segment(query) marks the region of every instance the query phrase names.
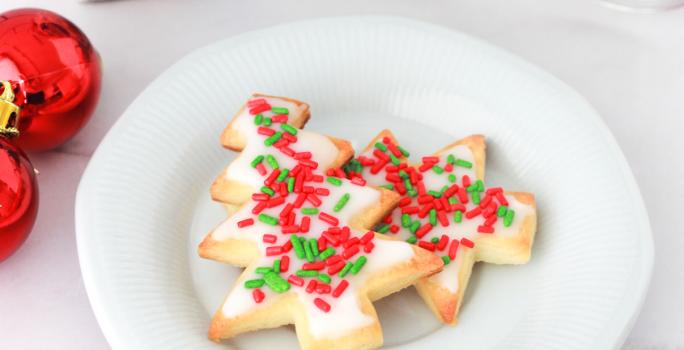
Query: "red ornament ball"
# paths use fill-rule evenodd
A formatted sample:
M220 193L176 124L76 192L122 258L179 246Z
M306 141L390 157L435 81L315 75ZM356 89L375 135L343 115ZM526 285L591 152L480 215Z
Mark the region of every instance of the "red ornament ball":
M22 108L19 129L21 135L16 141L17 145L27 151L42 151L54 148L64 143L85 125L92 115L99 97L101 86L101 62L98 54L86 36L74 24L57 14L49 11L36 9L19 9L0 14L0 80L8 80L18 84L15 103Z
M14 253L26 239L34 224L38 207L38 189L33 167L24 153L7 139L0 137L0 262Z

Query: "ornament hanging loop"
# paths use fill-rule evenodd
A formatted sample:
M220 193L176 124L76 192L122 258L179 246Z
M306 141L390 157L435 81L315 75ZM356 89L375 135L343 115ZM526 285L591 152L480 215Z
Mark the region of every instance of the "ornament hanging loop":
M11 83L7 81L0 81L3 89L0 95L0 136L10 137L11 138L19 135L18 124L20 113L20 107L14 104L15 97Z

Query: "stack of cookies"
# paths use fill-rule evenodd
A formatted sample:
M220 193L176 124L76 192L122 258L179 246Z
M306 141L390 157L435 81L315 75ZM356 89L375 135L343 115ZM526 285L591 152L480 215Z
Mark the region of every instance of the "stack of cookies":
M484 136L470 136L449 145L415 163L409 163L410 154L388 130L384 130L356 155L349 141L302 130L310 116L309 105L289 98L254 94L231 120L221 137L223 146L240 154L215 181L211 189L212 198L228 207L229 217L208 234L198 248L202 257L246 268L211 321L208 337L217 341L245 332L294 324L302 349L369 349L381 347L383 341L381 328L372 302L414 284L428 306L443 323L454 324L475 261L503 264L519 264L528 262L536 228L535 204L533 195L484 186L485 149Z

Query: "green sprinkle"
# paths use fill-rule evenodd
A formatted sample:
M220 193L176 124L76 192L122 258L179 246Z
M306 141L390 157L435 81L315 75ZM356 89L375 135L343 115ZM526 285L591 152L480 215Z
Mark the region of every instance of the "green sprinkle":
M263 214L259 214L258 219L262 222L270 225L277 226L278 224L278 219L275 217L271 216L267 214L261 213Z
M348 273L352 267L354 265L350 262L347 262L346 264L339 273L339 277L342 278L344 278Z
M282 125L281 123L281 129L293 135L297 135L298 130L288 124L283 123Z
M311 251L314 257L316 257L319 255L318 244L316 239L314 238L312 238L308 240L308 243L310 246Z
M387 148L384 144L380 142L376 142L374 146L378 149L383 152L386 152L387 150Z
M409 215L410 214L404 213L401 217L401 226L405 228L409 227L411 224L411 219Z
M466 188L466 191L469 192L473 192L477 191L478 187L477 184L474 183L472 184Z
M409 157L410 155L410 154L407 150L402 147L397 145L397 147L400 151L404 157Z
M467 168L469 169L472 168L472 163L468 161L462 159L458 159L454 162L454 166L455 165Z
M275 114L289 114L289 110L287 108L281 107L272 107L271 111Z
M410 226L409 229L411 233L415 234L416 231L420 228L421 224L419 220L415 220L417 221L413 221Z
M435 209L431 209L429 212L429 221L431 225L435 226L437 223L437 212Z
M500 217L504 217L507 213L507 207L505 206L499 206L497 210L497 216Z
M264 117L264 123L263 121L264 126L268 126L267 127L272 125L272 119L270 117L266 117L265 119Z
M444 192L448 190L449 186L448 185L444 185L440 190L440 196L444 194Z
M303 208L301 209L301 213L305 215L314 215L318 214L319 211L318 208L308 207L307 208Z
M448 203L452 205L458 203L457 199L454 197L449 197L448 199Z
M407 243L414 244L417 242L417 238L416 236L413 236L409 237L406 241Z
M445 170L441 167L437 165L434 165L432 168L433 171L438 174L442 174L444 171Z
M261 125L263 121L263 115L261 114L257 114L254 119L254 124L257 125Z
M403 169L398 172L399 176L403 179L407 179L410 178L409 174Z
M256 273L261 274L265 274L273 271L271 267L257 267L255 270Z
M282 132L278 131L277 132L270 136L264 140L264 144L267 146L272 146L275 142L279 141L282 137ZM269 118L265 119L268 120L269 120Z
M333 209L334 212L338 212L342 210L349 200L350 199L350 195L349 193L345 193L338 201L335 205Z
M304 259L306 255L303 247L297 236L293 235L289 238L295 251L296 256L300 259Z
M325 274L320 274L317 276L319 280L327 284L330 284L331 280L331 277L329 275Z
M320 253L319 257L321 260L325 260L331 256L335 254L336 250L334 248L330 247L327 248L327 249Z
M267 286L274 291L278 293L282 293L290 289L290 284L278 274L274 272L269 272L264 275L264 280Z
M409 179L405 179L404 182L404 184L407 190L409 190L413 189L413 185L411 183Z
M262 186L260 190L261 192L266 194L270 196L273 196L275 193L272 189L266 186Z
M449 174L448 177L449 182L453 183L456 182L457 179L455 175L453 174Z
M278 169L279 167L279 165L275 157L269 154L269 155L266 156L266 160L269 165L274 169Z
M452 155L454 154L449 154L447 157L447 162L451 164L455 164L456 162L456 160L454 156Z
M437 198L441 197L441 193L437 191L431 190L430 189L427 193L432 196L436 198Z
M358 273L365 264L367 261L367 260L366 256L360 256L355 262L352 267L351 270L352 274L354 275L358 274Z
M475 184L476 184L477 187L477 191L482 192L484 191L484 184L482 180L477 180Z
M508 209L504 218L504 225L505 227L509 227L512 223L514 218L515 213L514 210L510 209Z
M462 217L463 215L461 211L455 211L453 216L454 222L459 223L462 221Z
M389 190L394 190L394 186L391 184L387 184L379 186L380 187L385 188Z
M431 239L431 243L436 244L439 242L440 238L436 237L434 237Z
M395 156L392 154L390 154L390 159L392 164L396 166L399 166L401 163L400 159Z
M277 273L279 273L281 269L280 268L280 264L281 260L279 259L275 259L273 263L273 271Z
M263 155L259 155L253 159L251 163L251 166L254 168L256 168L258 164L262 162L264 160L264 156Z
M318 276L318 271L314 270L301 270L301 269L297 271L296 274L299 277L314 277Z
M258 288L262 287L263 286L265 282L264 279L251 279L253 280L249 280L244 283L244 287L249 289Z
M416 197L418 194L418 193L415 189L411 189L406 192L412 197Z
M390 227L390 225L388 224L383 224L375 230L377 232L383 234L387 233Z
M305 242L302 244L305 252L305 256L307 261L310 262L314 262L315 258L315 257L311 248L311 245L308 243L310 242Z
M331 177L327 177L327 182L333 185L337 186L341 186L342 182L339 178L333 177L329 176Z
M448 265L451 261L450 257L448 256L442 256L442 258L444 265Z
M276 179L277 182L281 182L285 180L287 177L289 173L289 169L285 168L285 170L284 168Z
M470 194L474 204L479 205L479 204L481 200L480 196L480 192L474 192Z
M292 193L294 190L295 179L294 177L290 177L287 182L287 189L289 193Z

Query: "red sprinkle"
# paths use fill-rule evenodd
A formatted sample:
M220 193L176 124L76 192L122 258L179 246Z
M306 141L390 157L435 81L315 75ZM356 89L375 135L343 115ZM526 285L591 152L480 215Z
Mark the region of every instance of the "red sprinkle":
M324 212L320 212L318 217L320 220L325 222L333 226L337 226L339 224L339 220L335 217Z
M305 290L307 293L311 293L315 290L317 283L318 282L314 279L311 279L307 285L307 286Z
M367 253L371 253L375 246L373 242L369 242L364 245L364 252Z
M270 198L267 194L263 193L255 193L253 194L252 195L252 200L257 201L262 201L269 200Z
M357 185L361 186L365 186L366 184L366 180L361 177L354 177L351 181L351 183Z
M360 240L361 243L365 244L372 240L374 237L374 233L373 231L369 231L365 234L364 234Z
M346 289L348 287L349 283L347 280L341 280L337 287L336 287L332 293L332 296L336 298L343 294L343 293Z
M449 253L448 254L451 260L453 260L455 259L457 250L459 245L459 241L455 239L451 242L449 249Z
M342 255L343 258L348 260L349 259L358 253L360 249L359 246L360 245L354 245L349 248L345 249Z
M398 204L399 207L403 207L410 204L411 202L411 198L409 197L404 197L402 198L401 198Z
M320 309L325 312L329 312L331 307L330 306L328 303L323 300L319 298L315 298L314 300L314 304Z
M308 216L304 216L301 221L300 228L300 232L305 233L309 232L310 224L310 219Z
M261 176L262 176L266 175L267 171L263 163L259 163L258 165L257 163L256 169Z
M492 233L494 232L494 228L492 226L488 226L480 225L479 227L478 225L477 231L481 233Z
M238 222L237 225L240 228L247 227L245 226L250 226L254 224L254 220L251 218L247 218L249 219L245 219Z
M430 223L426 223L417 230L416 231L416 237L420 238L419 239L423 237L433 228L431 224Z
M481 208L477 207L475 207L475 208L465 213L466 218L470 219L481 214L482 210Z
M251 108L262 104L268 104L265 98L258 98L256 99L252 99L247 102L247 106Z
M290 240L287 240L285 244L283 244L282 248L282 252L285 253L289 252L292 248L292 244Z
M437 250L441 250L445 249L447 244L448 244L449 238L446 234L443 234L437 244L436 247Z
M315 194L311 193L309 194L308 194L306 198L310 203L316 207L319 207L322 203L322 202Z
M291 157L296 153L291 149L289 147L285 146L286 147L280 147L279 150L284 154Z
M282 254L282 247L280 246L271 246L266 248L266 255L269 256L273 256Z
M469 248L473 248L474 246L474 242L464 237L460 239L460 244L465 246Z
M285 255L281 258L280 267L280 272L287 272L287 271L289 268L290 260L289 256Z
M422 248L430 251L434 251L435 249L435 245L429 242L425 241L419 241L418 245Z
M303 270L317 270L315 271L323 270L325 267L325 262L321 261L317 261L319 262L308 262L303 264L302 267Z
M311 152L305 151L307 152L299 152L295 154L294 159L299 160L306 159L310 159L312 156Z
M264 234L262 237L262 241L265 243L274 243L277 241L277 237L275 235L271 234Z
M298 286L300 287L304 285L304 279L298 276L294 275L290 275L288 278L288 282L296 286ZM281 262L281 267L282 265L282 260Z
M495 196L496 196L498 202L502 205L507 206L509 203L506 199L503 193L504 192L497 192Z
M316 293L321 294L329 294L331 291L331 286L327 284L322 283L318 283L316 287Z
M268 136L272 136L274 133L275 135L275 130L265 127L259 127L257 131L258 131L258 134Z
M341 261L337 263L328 267L328 274L333 275L337 274L338 272L342 270L345 266L346 265L344 261Z
M281 227L281 232L284 234L290 234L299 232L299 228L300 229L298 225L286 225Z
M315 194L319 195L326 196L330 194L330 191L326 188L316 188L314 192Z
M278 123L286 123L288 120L288 115L284 114L279 114L281 115L275 115L272 117L272 121Z
M260 202L251 210L252 214L257 215L267 207L267 202Z
M394 224L393 223L390 227L390 232L395 234L398 233L399 229L399 226L398 226Z
M256 303L261 303L263 300L265 296L265 294L258 288L257 288L253 290L252 294L253 298Z

